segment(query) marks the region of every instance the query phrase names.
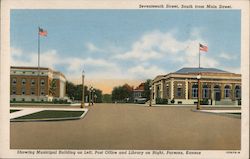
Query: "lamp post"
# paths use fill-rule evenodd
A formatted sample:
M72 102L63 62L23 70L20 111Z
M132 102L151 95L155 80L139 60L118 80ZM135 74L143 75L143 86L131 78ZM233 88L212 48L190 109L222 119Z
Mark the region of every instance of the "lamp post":
M151 89L152 91L152 87L151 85L149 89L150 91L150 99L149 106L152 106L152 96Z
M198 83L198 92L197 105L197 110L200 110L200 82L201 76L200 73L197 77Z
M97 102L97 95L95 93L94 98L94 102Z
M94 93L95 91L93 87L92 87L91 91L91 95L92 107L94 104Z
M88 102L89 100L89 105L90 107L91 99L91 86L89 86L89 96L88 94L89 99Z
M84 97L84 69L82 72L82 88L83 86L82 93L82 99L81 108L84 108L85 103L84 102L85 97L84 99L85 95Z

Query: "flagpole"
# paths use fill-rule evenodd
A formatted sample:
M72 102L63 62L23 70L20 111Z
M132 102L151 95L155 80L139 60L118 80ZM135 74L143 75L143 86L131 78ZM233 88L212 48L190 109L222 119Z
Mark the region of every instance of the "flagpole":
M38 73L37 88L37 99L39 102L40 89L39 91L40 81L40 36L39 31L40 27L38 27Z
M200 67L200 43L198 47L199 51L199 69Z

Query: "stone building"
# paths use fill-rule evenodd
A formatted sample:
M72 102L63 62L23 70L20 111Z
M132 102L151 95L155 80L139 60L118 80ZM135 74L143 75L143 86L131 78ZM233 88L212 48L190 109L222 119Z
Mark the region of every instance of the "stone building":
M66 89L66 78L61 72L55 71L49 68L40 67L39 71L37 67L13 67L12 65L10 73L10 100L13 101L52 101L53 99L57 99L57 100L66 98L65 97ZM39 80L39 84L38 86L38 82Z
M200 99L203 101L207 101L208 104L215 105L238 105L238 103L241 99L241 75L213 68L183 68L175 72L164 75L160 75L155 78L152 82L152 87L151 85L152 90L151 95L153 104L155 104L157 98L168 99L168 103L174 102L174 104L196 104L198 95L198 80L197 76L200 75L200 89L201 87L200 94Z

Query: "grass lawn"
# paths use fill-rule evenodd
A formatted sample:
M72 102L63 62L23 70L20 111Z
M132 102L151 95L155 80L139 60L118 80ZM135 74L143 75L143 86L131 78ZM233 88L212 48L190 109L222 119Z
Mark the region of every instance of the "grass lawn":
M74 111L58 110L45 110L43 111L42 111L35 113L23 116L16 118L14 118L14 120L16 119L20 120L18 119L37 119L41 120L46 119L53 119L51 118L55 119L68 118L78 118L86 111Z
M11 109L10 112L11 113L16 112L21 110L19 109Z

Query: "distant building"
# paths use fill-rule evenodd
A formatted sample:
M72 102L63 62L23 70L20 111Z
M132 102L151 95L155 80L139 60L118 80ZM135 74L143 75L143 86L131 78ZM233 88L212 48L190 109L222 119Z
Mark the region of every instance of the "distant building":
M146 100L146 98L144 96L144 91L145 83L141 83L140 85L133 90L134 102L138 103L138 102L142 101L145 102Z
M49 68L47 68L41 67L39 72L37 67L11 67L10 74L10 99L13 101L51 101L54 99L63 99L65 98L66 88L66 79L64 75L60 72L55 71ZM39 76L38 75L38 71L39 73L40 71ZM38 86L39 83L39 88Z
M215 105L226 104L232 104L237 105L239 100L241 99L241 75L239 74L232 73L214 68L183 68L175 72L164 75L160 75L155 78L152 82L152 102L155 103L157 98L168 99L168 104L174 99L174 104L193 104L197 103L198 91L198 83L197 75L202 75L200 80L201 84L201 100L207 100L209 104Z

